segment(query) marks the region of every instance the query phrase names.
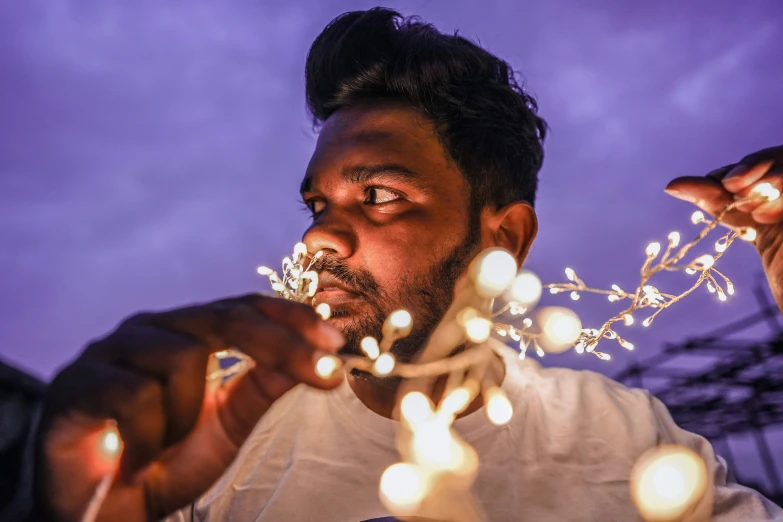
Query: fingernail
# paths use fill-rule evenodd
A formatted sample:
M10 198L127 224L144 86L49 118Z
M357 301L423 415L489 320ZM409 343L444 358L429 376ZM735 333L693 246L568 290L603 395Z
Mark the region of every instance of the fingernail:
M345 339L342 333L333 326L326 322L320 322L318 326L320 330L319 332L328 345L337 348L342 347L345 343Z
M724 176L723 180L726 180L741 176L742 174L746 173L748 169L746 165L739 164L733 168Z
M690 193L675 189L671 189L667 188L664 192L676 198L692 203L696 203L697 199Z

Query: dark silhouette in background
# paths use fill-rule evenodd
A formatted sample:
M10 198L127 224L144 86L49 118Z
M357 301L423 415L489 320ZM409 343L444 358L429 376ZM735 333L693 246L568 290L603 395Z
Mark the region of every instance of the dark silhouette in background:
M783 505L783 485L765 434L766 428L783 424L783 327L779 321L780 313L776 305L770 304L763 287L759 286L755 292L759 305L759 310L698 339L688 340L680 344L666 346L662 352L630 366L613 378L627 385L648 389L666 405L677 424L684 429L701 435L711 442L719 455L726 459L730 471L738 469L729 444L730 437L742 435L752 435L768 486L734 477L739 482L760 492L779 505ZM773 334L766 340L746 340L729 338L765 321ZM676 358L698 357L708 359L710 363L697 366Z

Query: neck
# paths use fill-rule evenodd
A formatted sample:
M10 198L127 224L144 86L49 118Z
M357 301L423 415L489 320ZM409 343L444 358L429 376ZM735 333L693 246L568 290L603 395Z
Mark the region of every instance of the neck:
M401 378L381 378L365 373L357 373L348 376L348 381L353 391L365 406L375 413L387 418L393 418L393 413L397 403L399 389L403 382ZM438 404L443 397L447 376L439 376L435 382L430 397L434 404ZM494 356L491 365L488 370L500 376L501 383L505 375L505 365L499 356ZM480 409L484 403L483 398L480 393L467 408L459 414L457 418L463 417Z

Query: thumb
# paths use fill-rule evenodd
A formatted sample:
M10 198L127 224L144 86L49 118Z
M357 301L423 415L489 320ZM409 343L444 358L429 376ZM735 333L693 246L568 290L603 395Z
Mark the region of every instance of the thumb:
M677 198L694 204L711 215L716 216L722 212L725 207L734 202L734 195L725 189L719 181L704 177L686 176L672 180L665 189L666 193ZM720 221L734 227L754 226L754 221L748 212L754 210L747 208L735 208L724 216Z

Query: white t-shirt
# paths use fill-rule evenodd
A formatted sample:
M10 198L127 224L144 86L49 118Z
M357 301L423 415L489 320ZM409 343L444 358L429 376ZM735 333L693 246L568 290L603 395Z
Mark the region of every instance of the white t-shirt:
M545 369L533 360L520 361L511 350L505 358L506 374L502 386L514 407L514 417L502 428L489 423L482 409L455 421L455 430L479 453L480 465L473 491L490 521L628 521L641 520L630 498L629 478L632 465L644 451L660 443L686 444L704 457L715 482L698 511L707 514L714 503L713 521L783 520L782 510L752 490L733 484L727 487L725 462L716 458L707 440L677 428L664 406L645 391L625 387L597 373L564 369ZM168 521L347 522L393 520L377 496L380 476L388 466L400 460L395 443L395 421L377 415L362 404L346 382L328 393L301 385L288 392L264 416L230 469L194 506L169 517Z

